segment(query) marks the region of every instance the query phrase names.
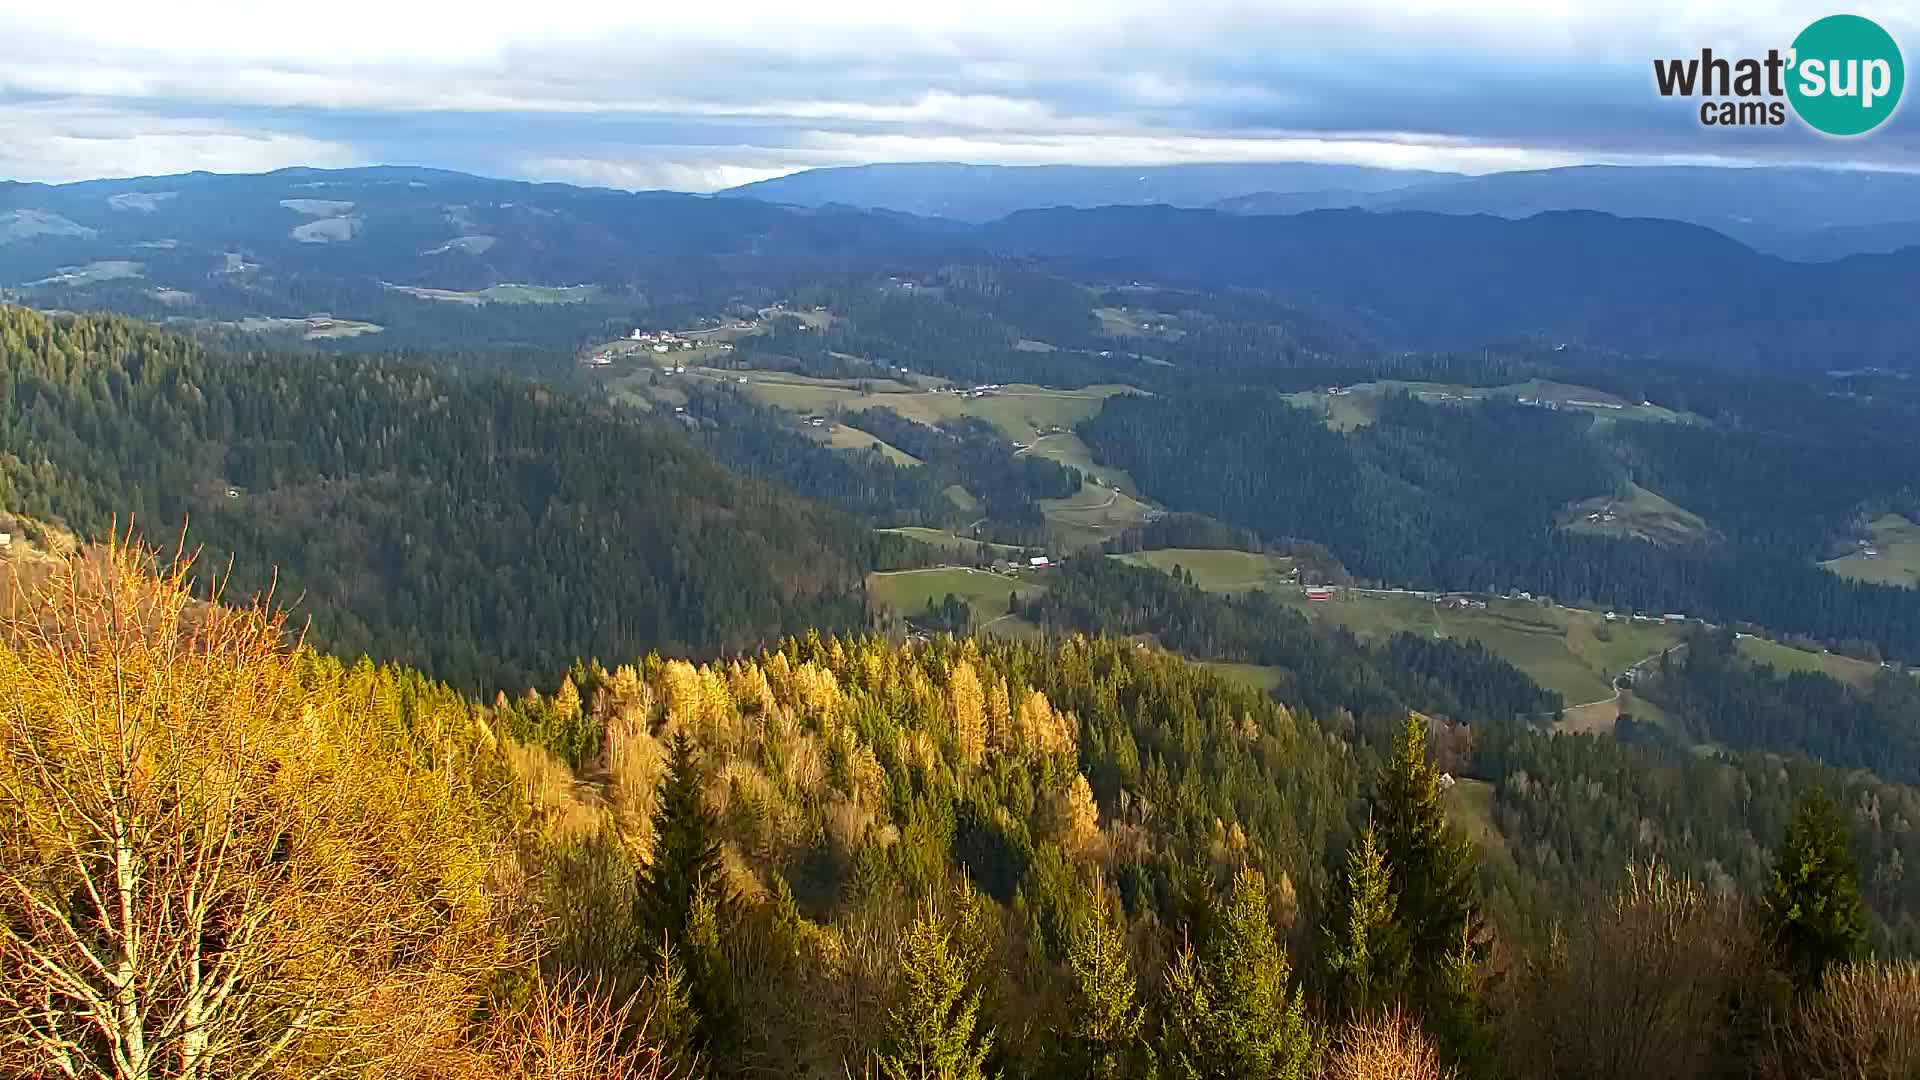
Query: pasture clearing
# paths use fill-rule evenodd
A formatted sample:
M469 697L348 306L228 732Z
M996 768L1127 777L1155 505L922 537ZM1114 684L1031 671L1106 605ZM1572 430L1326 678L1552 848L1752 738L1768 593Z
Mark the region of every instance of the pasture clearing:
M1119 490L1084 483L1074 496L1064 499L1042 499L1039 503L1048 524L1050 536L1063 547L1074 549L1095 546L1147 521L1156 512L1146 504Z
M1572 532L1626 539L1640 539L1662 546L1680 546L1714 541L1718 535L1703 519L1655 493L1631 483L1626 497L1600 496L1573 504L1562 517L1562 527Z
M1308 603L1300 591L1282 590L1277 596L1312 617L1335 622L1364 637L1379 638L1403 631L1430 636L1476 641L1530 676L1543 687L1561 693L1568 707L1612 698L1612 679L1631 665L1680 641L1684 628L1663 623L1637 623L1622 619L1609 623L1598 613L1515 600L1493 599L1486 610L1449 608L1411 594L1370 594L1341 590L1328 602Z
M949 593L967 604L972 611L975 625L983 628L1007 615L1010 596L1026 597L1044 591L1044 586L1033 581L971 568L948 567L872 573L867 578L869 595L877 605L909 618L923 614L929 607L939 605Z
M1894 586L1920 587L1920 525L1898 514L1885 514L1869 523L1869 540L1856 552L1821 564L1832 572L1857 581Z
M1418 381L1384 380L1285 395L1290 404L1319 413L1329 428L1344 432L1376 422L1381 401L1392 393L1404 393L1431 404L1462 404L1492 399L1549 403L1551 407L1590 412L1605 425L1621 419L1687 423L1699 422L1699 418L1646 402L1634 403L1597 389L1536 379L1492 388Z
M954 532L923 527L901 527L875 530L884 533L902 536L927 544L937 550L960 556L972 557L984 544L995 558L1009 558L1021 554L1024 549L1011 545L988 542L960 535Z
M1076 435L1069 431L1042 435L1035 439L1023 453L1046 458L1077 469L1088 477L1107 487L1116 488L1131 495L1137 495L1137 490L1130 476L1123 470L1100 465L1093 461L1089 447Z
M518 284L500 284L481 290L463 291L389 284L385 287L420 299L477 306L488 303L521 304L546 304L581 303L591 299L597 294L597 287L592 285L562 286L545 286Z
M1739 638L1737 646L1741 653L1754 662L1771 666L1782 675L1797 672L1825 674L1857 689L1868 687L1882 669L1876 664L1829 652L1813 652L1754 636Z
M1168 548L1113 555L1109 557L1134 565L1148 567L1169 573L1177 566L1193 576L1196 585L1203 590L1212 592L1241 593L1260 588L1275 592L1297 587L1297 578L1293 576L1294 560L1289 557L1233 550Z
M888 443L862 430L843 424L835 424L826 429L826 443L835 450L856 451L877 451L887 460L897 465L908 467L921 466L923 462Z

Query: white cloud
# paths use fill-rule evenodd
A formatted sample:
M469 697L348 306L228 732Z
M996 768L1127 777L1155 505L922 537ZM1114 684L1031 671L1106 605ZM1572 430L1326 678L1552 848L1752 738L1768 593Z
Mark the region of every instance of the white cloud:
M1260 139L1138 134L1058 134L1039 136L964 136L864 135L816 130L793 133L790 147L647 147L644 156L535 157L516 160L511 171L520 177L638 190L663 188L704 193L807 169L878 162L959 161L980 164L1162 165L1187 163L1306 162L1476 173L1514 169L1535 169L1585 163L1638 164L1739 164L1742 159L1704 154L1610 154L1479 143L1405 135L1392 138L1327 136L1277 133Z
M1477 171L1601 160L1746 159L1786 144L1710 136L1652 96L1648 58L1784 44L1804 24L1831 11L1825 0L1631 0L1608 4L1550 0L986 0L964 5L868 0L721 0L699 5L570 0L530 6L521 0L339 0L322 8L276 0L83 1L0 9L0 124L15 113L8 96L127 118L108 147L78 124L43 119L0 148L0 173L42 176L334 163L401 152L405 161L635 187L707 188L819 164L934 159L1008 163L1323 160ZM1887 160L1920 155L1893 129L1848 152ZM1875 14L1899 36L1920 41L1916 9L1906 2ZM451 149L459 120L500 132ZM1798 143L1802 160L1839 150Z
M819 164L784 155L792 164L756 165L744 161L711 158L712 147L687 148L653 147L646 158L616 159L552 157L526 159L515 162L511 171L527 179L633 190L670 190L692 192L709 192L792 173ZM742 148L742 156L750 160L754 157L753 148Z
M194 171L257 172L297 165L336 167L361 163L355 151L341 144L278 132L242 130L220 119L168 118L97 107L0 104L0 176L23 180L57 182L104 177L125 177Z

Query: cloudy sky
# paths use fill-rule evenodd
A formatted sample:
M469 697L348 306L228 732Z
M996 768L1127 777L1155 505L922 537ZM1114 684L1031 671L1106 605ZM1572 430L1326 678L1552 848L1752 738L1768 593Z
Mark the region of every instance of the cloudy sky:
M1331 161L1477 172L1597 161L1786 162L1920 169L1920 111L1909 107L1868 138L1832 141L1795 129L1710 130L1700 127L1693 106L1654 95L1650 59L1700 51L1749 56L1786 45L1808 21L1844 8L1762 0L1336 0L968 0L964 3L548 0L543 3L421 0L74 2L0 4L0 178L51 181L189 171L259 171L288 165L423 164L503 176L640 188L713 189L810 167L884 161L1143 164L1189 161ZM1920 0L1857 8L1905 42L1920 42Z

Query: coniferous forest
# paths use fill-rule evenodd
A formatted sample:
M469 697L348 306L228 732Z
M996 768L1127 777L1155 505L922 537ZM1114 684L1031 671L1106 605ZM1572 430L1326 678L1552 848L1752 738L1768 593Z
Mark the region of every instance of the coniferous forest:
M418 664L472 691L521 686L576 657L743 647L771 632L860 627L866 618L860 577L886 539L766 485L730 474L677 436L605 405L503 376L464 378L381 358L209 353L184 340L117 319L54 320L18 309L0 309L0 353L8 409L0 439L0 499L12 511L98 535L116 518L154 537L186 535L206 566L232 569L229 587L241 596L273 586L331 649Z
M229 327L176 334L119 317L0 309L0 527L9 534L0 654L0 1075L135 1078L1085 1077L1229 1080L1920 1077L1920 770L1920 592L1820 567L1867 544L1867 521L1914 514L1913 389L1886 373L1758 376L1523 342L1465 352L1402 351L1274 295L1110 281L1083 268L1014 259L955 262L923 234L889 274L800 257L741 277L704 261L662 288L661 321L782 304L722 368L637 408L606 393L576 356L537 344L626 326L604 300L515 322L490 303L409 322L388 348L269 349ZM1546 688L1524 658L1436 628L1350 628L1266 584L1236 588L1110 556L1171 548L1284 562L1301 582L1452 592L1691 616L1608 704ZM871 396L824 412L900 452L831 445L736 381L753 370L858 384L905 360L946 395L980 382L1126 387L1066 421L983 411L923 423ZM1581 532L1570 508L1656 490L1698 524L1683 541ZM876 573L927 570L987 591L892 611ZM1668 419L1521 403L1552 379L1668 410ZM1094 493L1146 509L1063 540L1058 504ZM1812 670L1777 671L1741 645L1757 631L1806 644ZM1327 387L1386 382L1366 414L1337 415ZM1049 458L1026 438L1084 443Z
M29 1076L125 1070L155 1075L683 1076L1521 1076L1910 1075L1914 965L1883 958L1913 923L1884 867L1901 859L1913 797L1838 776L1698 760L1694 775L1669 778L1608 739L1539 736L1491 725L1471 745L1415 715L1367 739L1136 642L1073 637L1043 646L810 635L706 665L649 655L611 668L578 663L547 685L483 704L405 668L344 663L295 643L271 609L199 607L178 573L154 577L152 556L124 547L73 556L8 616L0 666L10 705L0 716L1 928L0 1049ZM1454 821L1444 760L1465 754L1491 777L1505 846L1489 849ZM1624 815L1596 813L1602 797L1636 800Z

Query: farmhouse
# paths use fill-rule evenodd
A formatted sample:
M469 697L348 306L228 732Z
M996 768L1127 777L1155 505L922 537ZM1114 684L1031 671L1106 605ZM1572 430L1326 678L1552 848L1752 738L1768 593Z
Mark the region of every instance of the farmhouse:
M1327 587L1310 587L1305 590L1306 599L1311 602L1322 602L1329 601L1333 594L1332 589Z
M1050 559L1046 556L1042 555L1040 556L1033 556L1028 559L1028 565L1032 568L1047 568L1050 564Z

